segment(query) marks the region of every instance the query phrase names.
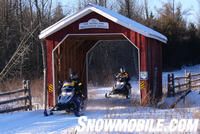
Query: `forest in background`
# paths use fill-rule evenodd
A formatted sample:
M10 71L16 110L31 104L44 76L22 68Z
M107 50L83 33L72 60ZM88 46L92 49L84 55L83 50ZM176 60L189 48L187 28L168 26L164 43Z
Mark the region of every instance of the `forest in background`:
M143 4L139 4L138 0L79 0L76 6L73 10L69 7L64 6L60 3L54 6L52 0L0 0L0 69L0 73L2 69L3 69L18 47L19 45L27 34L31 34L31 36L28 40L29 45L27 54L20 57L20 62L13 72L15 76L22 78L39 78L43 75L42 70L45 65L43 65L43 60L45 60L42 55L45 50L45 42L39 40L38 36L41 31L49 26L53 24L65 16L69 15L85 7L89 3L93 3L107 8L115 11L127 17L145 25L167 36L168 40L167 44L163 46L163 68L165 72L170 70L179 68L184 65L192 65L200 63L200 56L199 52L200 48L200 16L199 19L199 24L194 24L186 21L187 16L190 15L190 9L183 10L181 4L177 3L173 0L169 0L168 2L162 4L162 8L156 9L156 13L152 12L149 7L150 0L144 0ZM37 26L36 32L32 33ZM197 0L199 3L200 5L200 0Z
M95 86L109 86L113 85L114 79L114 77L121 67L125 67L123 68L128 72L129 76L132 80L138 81L139 77L138 56L138 52L137 48L132 46L132 45L129 41L119 40L103 40L98 42L94 48L88 53L88 57L87 61L88 65L88 81L90 85Z

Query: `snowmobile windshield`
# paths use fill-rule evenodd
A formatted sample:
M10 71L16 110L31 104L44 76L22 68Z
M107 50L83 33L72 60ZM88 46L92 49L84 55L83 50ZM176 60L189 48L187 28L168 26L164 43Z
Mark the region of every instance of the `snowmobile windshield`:
M63 85L62 90L65 90L67 92L71 92L72 91L74 87L74 83L70 82L65 82Z
M123 82L125 80L121 77L119 77L115 79L117 80L115 81Z

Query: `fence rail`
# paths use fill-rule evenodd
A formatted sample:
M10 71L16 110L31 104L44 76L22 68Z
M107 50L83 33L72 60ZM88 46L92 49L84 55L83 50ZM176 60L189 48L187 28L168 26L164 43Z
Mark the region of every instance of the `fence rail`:
M186 83L174 86L174 88L180 88L184 86L189 86L190 85L189 81L188 83Z
M191 74L191 72L188 73L186 69L185 71L185 76L183 76L175 77L173 73L172 74L168 74L168 91L167 96L169 97L177 95L181 95L168 107L170 108L174 108L178 102L185 98L191 91L195 89L200 87L200 73L198 74Z
M16 93L25 92L26 89L19 89L12 91L8 92L0 93L0 98L2 96L15 94Z
M190 71L189 74L186 69L185 74L185 76L181 76L175 77L173 73L172 74L168 74L168 91L167 95L168 97L175 96L175 95L180 93L180 92L188 90L192 90L196 88L200 87L200 73L193 74L192 75ZM183 83L179 82L182 81L181 80L185 82Z
M175 77L174 80L186 79L188 77L182 76L178 76L180 77Z
M0 105L11 103L24 100L25 101L24 106L20 106L12 108L8 108L10 109L6 108L0 109L0 113L13 112L13 111L24 110L24 109L27 110L32 110L32 99L31 95L30 82L29 80L24 80L23 83L23 87L22 89L18 89L13 91L8 92L0 93L0 97L4 96L13 95L19 93L24 93L23 96L18 97L6 100L0 101Z
M194 79L196 80L191 80L191 82L196 82L200 81L200 79Z
M190 76L200 76L200 72L199 74L197 73Z

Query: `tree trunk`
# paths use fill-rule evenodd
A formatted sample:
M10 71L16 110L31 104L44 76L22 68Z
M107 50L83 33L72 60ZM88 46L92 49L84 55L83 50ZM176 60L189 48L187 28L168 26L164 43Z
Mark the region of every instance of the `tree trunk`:
M45 110L47 109L47 94L48 96L47 91L47 78L46 74L48 73L46 73L47 67L46 58L46 54L45 43L44 45L43 41L41 41L42 55L43 59L42 57L43 61L43 70L44 76L43 81L44 81L43 85L44 95L43 99L44 98L43 102ZM37 10L38 24L39 22L40 32L41 32L43 27L42 26L42 18L41 20L42 16L40 15L44 13L41 13L41 11L38 5L38 0L35 0L35 5ZM44 6L43 3L42 6ZM44 7L41 8L44 9Z

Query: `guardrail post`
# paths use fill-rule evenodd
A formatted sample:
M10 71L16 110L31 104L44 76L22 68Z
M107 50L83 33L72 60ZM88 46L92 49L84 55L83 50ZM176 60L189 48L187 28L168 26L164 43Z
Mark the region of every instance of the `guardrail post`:
M191 71L188 76L189 89L191 90Z
M168 74L167 77L167 96L169 96L169 80L170 74Z
M170 78L170 74L168 74L168 81L167 90L168 88L167 96L170 97L170 91L171 83Z
M185 80L187 84L188 82L188 85L186 85L186 89L187 88L191 89L191 79L192 79L191 75L191 71L190 70L188 74L186 69L185 73L186 79L187 80Z
M171 93L172 91L172 96L176 95L175 94L175 90L174 86L175 86L174 74L172 72L172 87L171 91L172 89Z
M22 83L23 84L22 87L24 90L24 96L27 96L27 87L26 80L23 80ZM27 100L26 98L24 102L25 106L27 105ZM26 108L25 110L27 110Z
M155 104L157 100L156 101L156 96L157 82L157 76L158 70L156 66L154 70L154 74L153 87L153 95L152 93L153 97L152 95L153 100L152 103Z
M188 75L186 68L185 70L185 83L186 83L190 82L188 80L189 73ZM186 85L186 89L187 88L190 86Z
M170 74L172 75L168 74L168 95L166 96L170 97L175 95L174 82L174 74Z
M30 81L28 79L26 82L28 92L29 106L29 110L32 110L32 98L31 94Z
M26 80L23 80L22 83L22 88L25 89L26 87Z

